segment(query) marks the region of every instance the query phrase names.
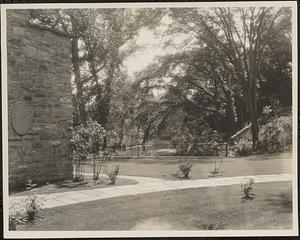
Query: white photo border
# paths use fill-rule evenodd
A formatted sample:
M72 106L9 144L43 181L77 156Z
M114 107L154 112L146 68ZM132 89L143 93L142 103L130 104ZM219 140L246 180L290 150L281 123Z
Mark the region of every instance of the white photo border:
M149 2L115 3L64 3L42 4L1 4L1 29L2 85L2 119L3 175L3 217L4 229L3 233L5 238L26 238L30 239L35 238L81 238L96 237L100 238L115 237L205 237L223 237L230 236L234 237L241 236L298 236L298 175L297 171L298 147L298 80L298 43L297 20L297 2L293 1L250 1L244 2L239 2ZM248 7L253 6L257 7L262 6L268 7L275 6L284 6L292 8L292 69L293 83L292 87L293 103L293 162L292 166L293 184L293 229L289 230L237 230L183 231L8 231L8 208L8 133L7 78L7 57L6 34L6 11L10 9L27 9L66 8L145 8L149 7L154 8L164 8L199 7L203 8L221 6L228 6L233 7Z

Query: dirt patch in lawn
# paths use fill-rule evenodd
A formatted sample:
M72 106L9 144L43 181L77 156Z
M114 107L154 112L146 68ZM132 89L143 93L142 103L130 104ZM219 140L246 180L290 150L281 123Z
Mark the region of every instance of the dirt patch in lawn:
M86 177L84 181L80 182L75 182L72 180L65 181L54 183L48 184L43 186L39 186L34 188L30 190L25 190L12 193L11 194L10 196L20 196L27 195L31 192L33 192L39 194L46 194L64 192L68 191L85 190L96 189L116 186L129 185L137 184L137 181L131 180L132 179L121 178L117 178L117 179L114 185L110 184L110 180L106 177L107 178L103 177L102 178L96 181L95 181L91 178Z
M255 197L251 200L243 200L240 196L240 186L236 185L223 187L213 187L159 192L106 199L42 210L41 217L32 225L19 230L31 230L66 231L113 230L187 230L262 230L269 229L284 230L292 228L292 186L291 182L274 182L272 183L260 183L255 186Z
M161 218L157 217L152 217L154 218L145 219L140 222L135 224L135 226L133 226L131 230L138 231L158 230L175 230L177 229L176 226L175 226L169 222L166 221Z

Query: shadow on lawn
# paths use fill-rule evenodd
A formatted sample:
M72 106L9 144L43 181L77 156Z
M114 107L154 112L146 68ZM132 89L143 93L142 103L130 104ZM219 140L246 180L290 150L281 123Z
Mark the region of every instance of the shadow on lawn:
M180 160L180 158L169 159L165 159L147 158L141 158L137 159L126 159L125 161L118 159L117 161L116 159L112 162L117 164L117 163L121 164L125 162L129 163L142 164L147 164L170 165L178 164L178 163ZM182 157L181 161L186 160L187 160L193 163L194 164L210 164L210 163L215 161L215 159L214 157L208 158L203 158L199 157L198 159L193 159ZM222 161L227 163L232 162L237 162L237 159L235 158L225 158L225 156L222 160ZM218 162L220 159L216 157Z
M89 183L85 181L83 182L77 182L71 181L69 182L59 182L55 184L53 184L55 188L59 189L62 188L68 189L72 189L84 186L88 184Z
M169 160L169 159L164 161L164 160L147 159L140 159L136 161L135 162L135 163L140 164L155 164L168 165L172 165L177 162L175 161L177 160Z
M207 222L204 222L200 220L192 220L191 223L192 228L202 230L223 230L224 228L224 223L219 219L221 218L216 218L213 216L209 216L210 220L207 219Z
M288 192L284 193L276 194L274 194L270 197L266 199L266 202L269 206L274 207L278 209L278 211L286 213L291 212L292 212L292 194Z
M106 179L92 180L94 179L89 179L81 182L68 181L60 182L56 183L55 186L58 189L62 188L63 189L72 189L81 188L85 188L102 187L100 186L104 187L110 185L114 185L118 186L120 185L119 181L114 184L111 183L110 180Z
M292 154L289 152L284 152L280 153L276 153L266 154L261 154L246 156L242 157L244 156L239 157L246 161L262 161L277 160L281 160L283 158L288 158L292 159Z
M133 159L135 160L125 161L129 163L139 164L152 165L150 164L157 165L175 165L179 163L180 159L167 159L163 160L159 159ZM187 159L193 163L194 164L210 164L211 161L214 161L214 159L211 160L207 159L191 159L193 160ZM121 164L125 162L123 161L117 160L119 161L114 161L113 163L117 164ZM236 162L233 160L229 160L225 159L222 161L231 162ZM184 160L186 160L185 158L182 158L182 162Z
M118 179L115 184L111 184L111 181L108 179L101 179L97 180L89 179L85 179L84 181L80 182L75 182L72 180L68 180L55 183L51 183L44 185L39 185L34 188L30 189L19 189L19 191L14 191L16 192L10 193L18 196L27 195L32 191L39 194L48 194L61 192L68 191L84 190L93 189L103 188L111 186L117 186L126 185L137 184L137 181L125 179Z

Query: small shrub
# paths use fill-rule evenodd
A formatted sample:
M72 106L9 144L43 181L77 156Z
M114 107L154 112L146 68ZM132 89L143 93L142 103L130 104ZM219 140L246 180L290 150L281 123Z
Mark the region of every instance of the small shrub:
M242 180L240 185L241 189L241 197L247 199L252 199L254 195L253 191L255 186L255 179L253 178L248 178L250 179L246 179Z
M80 182L84 181L84 180L85 165L84 164L85 158L83 158L77 155L77 157L75 157L73 162L74 164L75 169L74 170L74 182Z
M189 162L183 162L185 163L180 162L179 167L180 170L184 178L188 178L190 172L192 167L192 164Z
M103 156L96 158L94 154L92 165L93 171L93 180L99 180L99 176L101 172L106 172L108 165L109 162L111 161L112 157L110 154L111 153L103 153Z
M80 125L73 129L73 136L70 142L70 147L72 151L75 167L75 173L74 180L77 181L83 180L84 163L89 153L93 153L95 157L98 154L101 147L102 147L106 133L105 129L101 125L94 121L89 120L86 125Z
M16 203L11 203L9 209L9 230L12 231L16 231L18 226L21 226L26 224L27 220L26 214L23 208L22 210Z
M34 221L38 215L38 213L43 205L42 201L44 200L42 198L38 198L38 196L32 193L31 193L25 201L25 207L20 205L23 205L21 204L16 202L12 202L10 205L9 210L9 230L12 231L16 231L18 227Z
M262 136L261 139L260 146L259 146L262 151L272 153L276 152L280 152L282 147L281 146L279 136L280 138L280 129L277 128L279 127L272 124L270 124L263 127L262 127L260 136L261 135Z
M292 144L292 118L290 114L286 116L275 116L266 124L262 125L259 129L259 140L258 149L255 151L258 153L268 153L281 152L289 148ZM234 147L235 153L241 156L249 155L253 154L251 137L245 137L236 143ZM250 134L250 129L249 132Z
M260 140L260 144L259 146L261 151L264 152L272 153L277 152L281 152L288 146L292 144L292 120L291 116L280 116L282 117L278 117L271 122L261 127L261 128L259 136Z
M27 199L26 200L26 204L25 208L26 216L28 222L33 222L36 218L43 204L42 201L42 199L38 198L38 196L32 193L31 193Z
M115 169L108 174L109 177L111 182L109 183L113 185L114 185L116 181L119 171L119 166L116 166Z

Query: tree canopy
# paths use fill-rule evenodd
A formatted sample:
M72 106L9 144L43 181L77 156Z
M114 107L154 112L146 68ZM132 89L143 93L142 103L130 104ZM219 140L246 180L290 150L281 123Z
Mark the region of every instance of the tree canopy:
M131 9L127 8L101 9L35 9L30 12L31 21L66 32L71 35L73 75L74 126L86 123L91 118L103 127L107 133L104 137L104 147L137 144L144 144L153 138L158 138L178 141L180 135L190 136L193 141L225 141L249 122L251 123L253 147L256 148L259 142L258 135L258 120L265 105L291 107L291 12L289 8L253 7L246 8L238 7L217 8L159 8ZM174 49L157 58L145 68L131 77L124 69L124 61L138 50L136 42L142 28L146 28L162 38L164 47Z

